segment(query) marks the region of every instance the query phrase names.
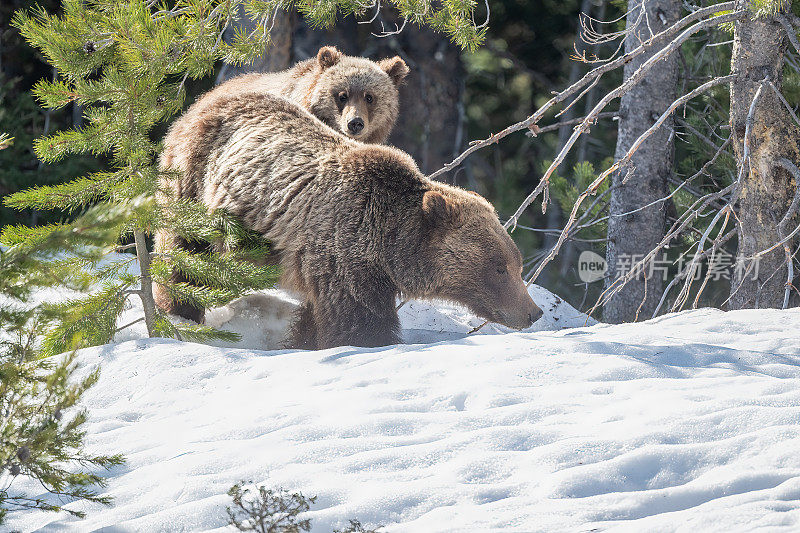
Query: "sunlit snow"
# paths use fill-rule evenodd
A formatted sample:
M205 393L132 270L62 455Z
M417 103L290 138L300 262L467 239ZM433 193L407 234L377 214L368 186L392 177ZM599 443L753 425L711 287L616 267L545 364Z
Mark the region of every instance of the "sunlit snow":
M129 462L111 471L105 493L115 498L112 508L76 501L67 507L89 513L85 520L38 512L12 512L8 527L25 531L226 531L227 490L240 479L318 496L309 514L315 532L328 532L354 518L388 532L479 531L592 531L614 529L637 531L797 531L800 519L800 311L757 310L725 313L707 309L684 312L639 324L581 327L587 318L537 286L533 296L547 314L532 332L510 333L491 327L466 335L480 320L455 307L409 302L401 310L406 345L372 349L345 347L315 352L257 350L276 344L294 304L283 293L271 291L211 312L208 320L244 333L243 348L217 347L160 339L141 339L141 329L126 333L115 343L81 352L82 372L101 364L101 381L85 395L84 405L90 409L87 442L90 452L122 452ZM43 492L34 482L18 484L32 496Z

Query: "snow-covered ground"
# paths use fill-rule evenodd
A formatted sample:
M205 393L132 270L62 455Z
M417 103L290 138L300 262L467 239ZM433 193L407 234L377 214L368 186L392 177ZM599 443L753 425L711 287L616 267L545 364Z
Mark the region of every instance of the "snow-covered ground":
M100 382L86 394L84 404L90 408L87 441L90 451L125 453L128 463L111 471L106 493L116 499L113 508L74 502L67 506L88 512L86 520L38 512L13 513L7 527L24 531L226 531L227 490L237 481L247 480L319 497L309 513L315 532L328 532L354 518L388 532L479 531L740 531L800 530L800 311L690 311L634 325L580 327L587 319L543 289L534 288L534 298L548 315L535 327L554 330L507 333L491 328L466 336L478 320L457 309L412 302L402 309L404 335L411 344L374 349L339 348L315 352L255 350L272 343L282 327L264 327L285 320L292 302L280 293L257 295L212 313L209 319L245 332L245 349L136 338L82 351L83 368L102 367ZM33 496L42 493L35 483L18 485Z

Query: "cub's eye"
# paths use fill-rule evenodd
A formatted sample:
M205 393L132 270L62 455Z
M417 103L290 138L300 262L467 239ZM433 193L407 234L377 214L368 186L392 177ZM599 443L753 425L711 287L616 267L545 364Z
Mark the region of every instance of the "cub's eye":
M496 271L498 274L502 274L501 275L506 273L506 269L502 268L497 268Z
M338 95L339 102L345 102L348 100L348 96L347 93L343 92Z
M371 104L373 101L373 96L370 94L366 94L365 97L366 102Z

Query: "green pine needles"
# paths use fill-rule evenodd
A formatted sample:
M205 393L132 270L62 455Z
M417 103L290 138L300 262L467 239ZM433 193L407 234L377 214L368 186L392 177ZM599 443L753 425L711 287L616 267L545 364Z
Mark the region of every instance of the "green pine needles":
M106 504L110 503L110 498L98 495L94 488L105 484L101 475L95 472L96 467L107 469L123 462L121 455L91 455L82 450L84 432L80 429L86 420L85 409L68 415L64 414L98 378L97 369L82 379L75 380L73 375L77 366L74 352L59 362L28 357L27 353L19 353L19 344L8 343L0 351L0 438L0 525L9 511L34 508L49 511L63 510L75 516L83 516L83 512L62 508L62 504L79 499ZM61 497L32 497L12 491L12 484L18 475L35 479L52 495ZM70 467L80 464L84 468L76 470Z

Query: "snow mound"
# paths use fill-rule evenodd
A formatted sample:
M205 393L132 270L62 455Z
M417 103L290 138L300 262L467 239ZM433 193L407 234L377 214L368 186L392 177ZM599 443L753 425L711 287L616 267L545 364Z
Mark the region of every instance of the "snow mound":
M697 309L639 324L603 325L568 330L469 336L443 342L364 349L348 347L309 352L223 348L159 339L129 341L81 351L82 372L102 364L101 381L84 396L90 415L87 440L91 452L124 452L129 463L112 471L106 493L116 499L111 508L75 501L67 506L88 512L87 520L37 512L12 512L8 527L28 532L226 531L227 489L241 479L318 496L309 514L316 532L328 532L355 517L368 526L384 525L387 532L482 531L584 531L616 529L631 531L798 531L800 521L800 311L721 311ZM473 322L445 313L439 333L456 333ZM19 487L34 496L42 490L32 481Z
M281 348L287 330L299 301L286 291L275 289L255 293L239 299L226 306L208 311L206 315L206 323L216 328L232 331L241 335L242 339L235 343L213 343L218 346L261 349L266 350ZM408 300L398 310L403 341L408 344L429 343L463 338L469 335L481 335L507 333L516 331L490 322L474 333L469 333L485 322L462 306L448 302L434 301ZM524 332L531 332L579 327L596 324L595 320L578 311L559 297L537 285L530 285L529 292L534 301L543 311L545 315ZM139 337L145 337L142 329Z

